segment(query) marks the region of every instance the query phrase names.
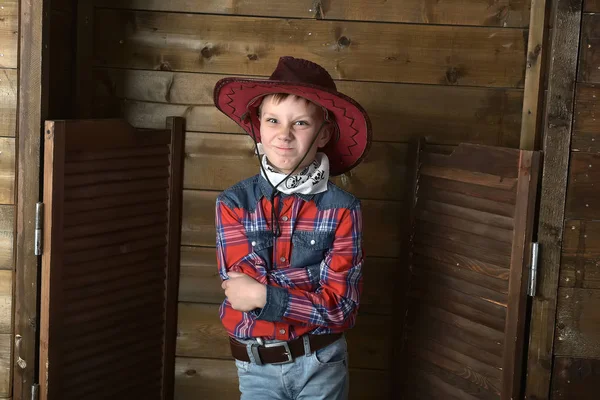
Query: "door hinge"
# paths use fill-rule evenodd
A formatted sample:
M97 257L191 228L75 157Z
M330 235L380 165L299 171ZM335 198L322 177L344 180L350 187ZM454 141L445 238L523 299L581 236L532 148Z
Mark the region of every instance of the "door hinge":
M31 396L31 400L39 400L39 384L36 383L32 385Z
M42 255L42 248L43 242L42 244L43 212L43 202L36 202L36 208L35 225L34 254L37 256Z
M528 295L535 298L536 292L537 277L538 265L539 243L533 241L531 251L531 261L529 275Z

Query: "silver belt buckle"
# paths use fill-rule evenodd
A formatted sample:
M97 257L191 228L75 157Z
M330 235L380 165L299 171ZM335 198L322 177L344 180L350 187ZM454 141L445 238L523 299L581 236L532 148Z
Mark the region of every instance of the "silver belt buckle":
M282 342L278 343L265 343L264 346L266 348L280 347L280 346L284 347L285 351L284 353L287 357L287 360L281 362L271 363L273 365L277 365L290 363L294 361L292 357L291 351L287 342Z

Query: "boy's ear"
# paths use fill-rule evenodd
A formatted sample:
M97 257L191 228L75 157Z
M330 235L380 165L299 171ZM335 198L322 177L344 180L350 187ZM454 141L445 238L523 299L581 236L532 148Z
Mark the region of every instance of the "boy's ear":
M317 147L320 148L324 147L329 141L331 138L333 130L333 125L331 122L327 122L321 131L320 136L317 140Z

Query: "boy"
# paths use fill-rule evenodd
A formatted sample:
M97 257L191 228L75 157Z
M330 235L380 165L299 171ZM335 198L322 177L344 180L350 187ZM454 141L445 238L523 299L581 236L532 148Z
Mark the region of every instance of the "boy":
M367 114L358 103L337 91L332 78L322 67L309 61L283 56L269 80L226 78L216 83L214 97L216 107L241 126L254 140L261 173L226 190L218 197L216 206L217 260L226 298L220 309L221 320L230 337L231 350L236 362L242 399L346 399L348 390L347 353L344 332L355 324L362 285L362 222L359 200L328 181L329 175L339 175L359 164L370 147L371 127Z

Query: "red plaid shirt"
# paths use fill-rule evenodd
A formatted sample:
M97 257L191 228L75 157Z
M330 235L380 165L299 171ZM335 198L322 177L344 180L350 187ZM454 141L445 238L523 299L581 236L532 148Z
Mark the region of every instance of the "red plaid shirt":
M256 338L290 340L306 333L321 334L342 332L354 326L362 288L362 220L359 200L329 182L327 191L313 195L279 195L274 199L282 236L274 237L270 226L271 206L269 199L271 188L263 177L257 175L226 190L218 197L216 206L217 258L221 279L227 279L227 271L243 272L267 286L267 300L264 308L246 312L235 311L226 298L219 309L223 325L231 336L241 339Z

